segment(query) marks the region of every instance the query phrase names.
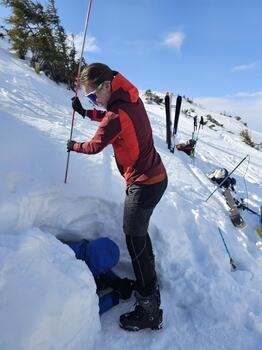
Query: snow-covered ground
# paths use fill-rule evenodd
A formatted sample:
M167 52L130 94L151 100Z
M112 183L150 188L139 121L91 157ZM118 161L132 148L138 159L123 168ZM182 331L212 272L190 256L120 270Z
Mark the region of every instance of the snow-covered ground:
M101 154L90 156L71 153L67 185L63 183L66 163L66 142L70 133L72 93L32 70L25 61L21 61L8 51L7 42L0 40L0 116L1 120L0 191L0 350L99 349L167 349L224 350L229 349L260 350L262 342L262 253L260 241L255 229L259 222L258 217L245 211L241 213L247 224L243 230L235 229L230 220L223 197L218 191L208 202L204 202L214 187L204 174L218 167L225 167L230 171L245 155L250 154L250 162L244 162L235 174L238 197L246 197L244 174L246 182L250 207L257 212L262 202L262 152L245 145L240 139L239 133L244 127L242 123L183 101L182 110L193 108L199 116L210 114L224 126L213 130L206 126L201 130L194 163L182 152L171 153L166 149L164 106L146 105L153 129L155 144L168 170L169 186L151 221L150 231L155 251L164 311L164 327L160 332L147 330L136 333L129 333L119 329L118 320L120 314L132 308L134 300L122 303L99 318L93 277L85 264L75 259L73 252L58 240L109 236L119 245L121 253L120 262L116 270L121 275L133 276L122 230L122 216L125 185L117 170L111 148L107 147ZM76 117L74 140L88 140L94 133L98 124ZM193 119L181 113L177 142L189 139L192 131ZM218 232L220 226L238 270L231 272L228 258ZM257 142L262 142L262 134L252 130Z

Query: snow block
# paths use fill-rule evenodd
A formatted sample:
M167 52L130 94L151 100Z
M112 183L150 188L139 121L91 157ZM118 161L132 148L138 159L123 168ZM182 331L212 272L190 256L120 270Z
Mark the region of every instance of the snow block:
M53 236L34 228L17 235L0 235L0 349L11 350L32 350L39 349L43 350L52 349L60 350L65 349L92 349L97 334L100 329L99 309L95 283L92 275L86 264L76 259L72 250L60 242Z

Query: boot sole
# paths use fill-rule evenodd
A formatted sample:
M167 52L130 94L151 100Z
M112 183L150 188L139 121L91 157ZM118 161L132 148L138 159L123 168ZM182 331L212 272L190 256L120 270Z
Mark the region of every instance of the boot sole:
M123 326L120 322L119 324L120 328L124 329L124 330L132 332L136 332L144 329L159 330L161 330L163 327L162 321L161 323L155 326L145 328L141 328L134 326L135 327L131 327Z
M160 322L156 324L152 324L151 326L147 327L141 327L141 328L137 326L125 326L120 322L119 324L120 328L124 329L124 330L132 332L136 332L144 329L159 330L163 328L162 313L164 312L160 309L161 316L161 320Z

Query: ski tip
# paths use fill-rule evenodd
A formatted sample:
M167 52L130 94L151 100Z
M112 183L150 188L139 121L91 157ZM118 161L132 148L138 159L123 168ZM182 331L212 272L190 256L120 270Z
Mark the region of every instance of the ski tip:
M166 92L165 96L169 96L171 94L168 92Z

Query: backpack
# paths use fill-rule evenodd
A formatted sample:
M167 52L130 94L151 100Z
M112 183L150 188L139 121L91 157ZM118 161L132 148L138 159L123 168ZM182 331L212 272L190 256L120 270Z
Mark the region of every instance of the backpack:
M218 168L211 172L207 175L210 179L211 180L219 184L223 181L226 176L228 176L228 172L226 168Z
M188 155L191 156L191 155L194 150L194 146L195 148L196 141L192 139L189 140L183 143L179 144L176 145L176 149L179 151L183 151L184 152Z
M213 171L207 174L208 178L212 181L220 185L223 181L228 175L229 174L227 169L225 168L218 168ZM235 191L234 186L236 185L236 181L235 178L232 178L228 177L226 181L222 184L222 187L228 189L228 188L232 190L233 191Z

